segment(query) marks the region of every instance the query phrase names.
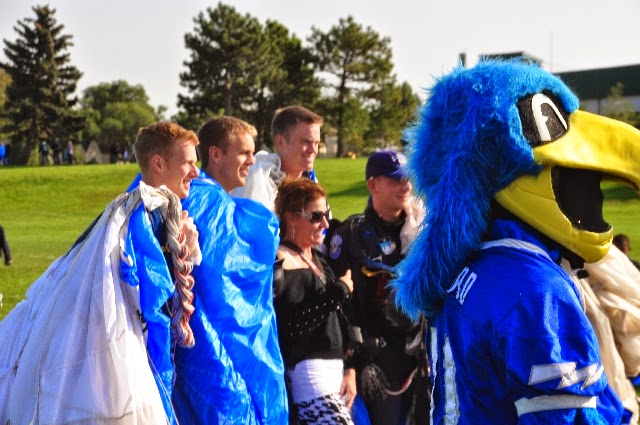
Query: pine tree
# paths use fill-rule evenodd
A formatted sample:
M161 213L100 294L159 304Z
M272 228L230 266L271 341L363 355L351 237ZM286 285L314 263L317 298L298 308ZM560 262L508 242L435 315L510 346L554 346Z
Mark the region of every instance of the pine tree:
M188 94L179 96L178 104L182 111L176 117L179 123L191 128L196 128L205 120L215 115L233 115L251 122L257 128L256 148L270 141L269 133L271 120L276 109L291 104L304 104L310 107L319 95L320 85L314 74L313 57L296 36L289 33L288 29L276 21L267 21L264 26L254 17L248 14L240 14L234 7L220 3L215 9L209 8L194 19L195 25L193 32L185 35L185 44L190 53L190 59L184 63L188 70L180 74L181 85L187 89Z
M79 112L73 109L78 99L74 96L77 83L82 74L77 68L69 64L70 56L67 50L72 44L72 36L61 33L65 27L55 21L55 10L47 6L37 6L32 8L36 16L19 21L14 29L18 34L18 38L13 42L4 40L5 45L4 52L8 60L3 66L11 77L12 83L8 88L4 115L8 122L2 130L10 134L13 146L14 162L25 164L31 151L38 145L41 140L64 142L74 138L79 130L83 128L84 121Z
M352 112L357 111L362 106L354 107L357 103L366 104L381 85L389 81L393 65L389 38L382 37L370 27L364 28L351 17L339 19L339 23L331 28L325 33L314 27L308 40L313 47L313 52L316 56L319 63L319 69L326 74L325 85L333 88L333 99L335 106L335 119L332 123L338 131L338 146L337 157L343 156L346 152L347 126L347 120Z

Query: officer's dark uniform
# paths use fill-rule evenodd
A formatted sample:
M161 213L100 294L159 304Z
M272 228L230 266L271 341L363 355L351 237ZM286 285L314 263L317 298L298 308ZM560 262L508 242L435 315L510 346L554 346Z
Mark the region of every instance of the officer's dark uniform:
M387 382L387 388L392 391L400 390L418 365L419 354L407 352L407 345L414 340L421 342L420 326L412 323L407 317L396 309L390 296L387 284L392 277L392 268L402 259L400 233L406 218L404 212L397 222L389 223L381 219L372 207L370 200L364 214L351 217L329 236L328 261L336 276L343 276L347 269L351 269L354 288L351 305L345 307L352 324L361 330L363 341L356 346L355 364L358 376L358 393L364 396L373 425L395 425L400 417L404 417L410 408L418 379L414 380L404 393L394 396L387 395L383 401L363 393L363 369L374 362L383 372ZM423 409L428 409L428 400L422 400ZM428 421L428 410L421 413ZM417 374L426 374L424 366ZM422 375L422 381L426 385L426 377Z

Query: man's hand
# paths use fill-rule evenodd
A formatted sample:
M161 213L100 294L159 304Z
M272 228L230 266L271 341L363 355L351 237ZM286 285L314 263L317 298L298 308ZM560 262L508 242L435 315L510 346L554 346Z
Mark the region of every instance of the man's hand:
M401 250L402 254L406 255L410 245L416 237L426 214L425 206L419 198L412 197L409 207L405 210L406 216L405 223L402 228L400 233L401 245Z
M351 270L347 269L345 273L339 280L346 284L350 292L353 292L353 281L351 275Z
M193 221L193 218L188 216L188 212L184 209L181 214L181 219L183 226L185 237L185 244L189 251L189 259L194 265L198 265L201 263L202 257L198 241L199 233Z
M344 401L347 408L350 410L354 402L357 393L356 386L356 372L354 368L350 368L345 370L341 384L340 389L340 395Z

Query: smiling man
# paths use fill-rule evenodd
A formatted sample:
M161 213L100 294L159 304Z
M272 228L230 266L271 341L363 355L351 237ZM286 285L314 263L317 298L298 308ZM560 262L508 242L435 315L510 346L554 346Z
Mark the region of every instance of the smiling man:
M278 187L286 177L294 178L307 177L317 182L313 168L314 162L318 152L323 118L308 109L301 106L289 106L276 111L272 123L272 136L277 153L269 154L263 151L259 152L256 156L256 163L250 170L245 187L236 189L232 192L232 196L252 199L262 203L273 212Z
M128 191L113 200L75 243L67 253L59 258L31 285L25 297L0 324L0 423L124 423L178 423L170 400L174 378L172 355L175 345L193 345L188 320L192 307L186 294L192 281L189 276L199 248L197 227L181 208L180 200L189 196L192 179L197 178L196 134L173 123L159 122L140 129L134 147L143 178Z
M198 133L198 137L200 141L199 150L202 166L206 173L219 183L228 194L234 189L245 185L249 171L249 167L255 163L253 154L255 149L254 137L257 133L255 127L238 118L226 116L212 118L201 127Z
M151 186L156 187L164 185L182 200L188 196L192 179L198 177L196 147L199 143L194 133L183 128L176 124L167 122L159 122L140 129L134 147L137 160L141 170L142 181Z
M414 423L420 424L427 419L427 415L409 411L419 383L424 388L427 376L417 373L419 363L424 364L424 350L416 350L410 342L421 340L421 328L394 307L389 295L388 282L394 275L394 268L404 257L412 238L404 238L404 234L414 234L421 208L412 196L412 185L404 168L406 161L404 154L389 150L384 150L372 154L367 161L365 176L370 198L364 213L349 218L330 238L328 262L334 272L341 277L350 268L354 284L352 303L352 324L360 328L364 339L358 344L354 363L358 374L358 393L363 395L372 425L404 423L410 415ZM373 392L372 378L374 370L381 379ZM418 405L424 408L429 404L424 397Z
M287 177L298 178L311 171L317 154L320 140L320 129L323 121L320 116L301 106L291 106L277 111L272 122L272 136L281 161L281 169Z

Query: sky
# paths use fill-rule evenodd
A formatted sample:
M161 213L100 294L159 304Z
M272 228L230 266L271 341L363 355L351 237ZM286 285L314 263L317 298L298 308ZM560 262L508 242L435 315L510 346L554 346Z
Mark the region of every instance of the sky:
M544 68L552 72L570 71L623 65L640 64L640 0L603 1L599 0L393 0L389 1L367 0L227 0L226 4L232 5L242 14L248 13L264 23L268 19L279 21L306 43L313 26L325 32L345 16L352 15L356 22L391 40L395 75L400 82L407 81L424 98L425 89L431 86L435 78L447 73L457 64L459 53L466 52L468 64L476 63L478 55L522 51L541 59ZM166 105L168 117L175 113L178 93L186 94L178 78L190 53L184 46L184 35L194 30L193 18L210 7L215 8L218 2L199 0L51 0L46 4L21 0L0 0L0 39L15 40L18 36L13 28L19 20L34 16L31 6L48 4L55 9L58 22L65 25L65 33L73 35L74 46L70 49L71 61L83 74L78 86L80 91L89 86L121 79L144 86L153 106ZM7 59L0 51L0 62Z

